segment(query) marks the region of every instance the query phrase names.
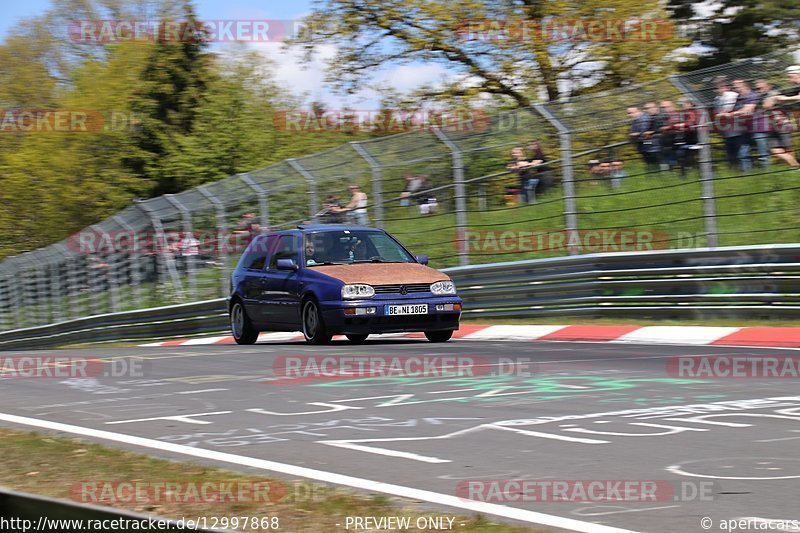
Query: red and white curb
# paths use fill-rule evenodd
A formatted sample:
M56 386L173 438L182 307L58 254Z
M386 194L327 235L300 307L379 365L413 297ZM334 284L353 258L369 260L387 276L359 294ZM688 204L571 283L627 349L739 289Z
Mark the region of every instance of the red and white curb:
M694 326L626 326L604 325L482 325L462 324L460 329L454 333L453 338L465 340L500 341L563 341L647 344L703 345L800 348L800 327L716 327ZM230 335L187 339L177 339L143 344L139 346L179 346L235 344ZM259 342L289 342L302 340L303 336L298 333L260 333ZM423 333L398 333L394 334L372 335L370 339L425 339ZM333 340L344 340L345 336L335 336Z

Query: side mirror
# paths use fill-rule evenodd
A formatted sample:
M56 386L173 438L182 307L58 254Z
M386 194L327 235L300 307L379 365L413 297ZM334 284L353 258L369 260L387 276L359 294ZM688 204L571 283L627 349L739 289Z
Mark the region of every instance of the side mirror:
M297 264L293 259L286 258L282 258L277 260L276 264L277 270L288 271L297 271L299 268Z
M429 261L429 259L427 255L421 254L423 255L417 255L416 257L416 261L421 264L423 265L427 265Z

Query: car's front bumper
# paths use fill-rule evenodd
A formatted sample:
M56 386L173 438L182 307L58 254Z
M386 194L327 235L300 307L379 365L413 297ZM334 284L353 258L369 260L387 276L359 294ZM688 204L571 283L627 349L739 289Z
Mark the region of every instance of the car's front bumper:
M439 297L386 299L386 298L349 301L323 302L321 306L326 329L330 332L338 334L361 334L424 331L435 331L458 330L462 301L458 296L443 296ZM426 314L400 315L386 315L386 307L392 305L417 305L426 304L428 308ZM373 308L375 313L365 314L347 314L345 309L362 309ZM447 308L439 310L436 306L444 306Z

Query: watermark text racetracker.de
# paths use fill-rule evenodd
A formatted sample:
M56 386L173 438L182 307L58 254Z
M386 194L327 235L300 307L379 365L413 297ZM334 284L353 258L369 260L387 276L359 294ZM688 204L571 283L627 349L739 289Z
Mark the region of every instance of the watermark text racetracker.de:
M0 108L0 134L52 134L95 133L130 130L138 127L141 123L141 118L139 114L127 111L104 111L89 109L74 109L70 108L54 109L22 108Z
M256 42L261 43L280 42L299 36L306 24L299 20L239 19L193 21L187 20L121 19L85 19L70 21L67 28L70 41L78 43L110 43L136 41L153 42Z
M292 489L286 484L276 481L242 480L220 480L210 479L199 482L186 482L171 480L86 480L73 483L70 487L70 496L72 500L83 503L114 505L123 504L152 504L225 503L230 504L245 503L272 504L289 500L294 501L311 500L312 491L304 491L302 498L292 494Z
M741 379L745 378L768 379L782 378L800 379L800 356L766 355L687 355L671 357L667 361L666 369L669 376L679 378L690 378L707 379L722 378Z
M289 381L296 383L363 378L435 378L450 377L505 376L525 378L534 376L537 370L536 365L529 357L488 357L468 355L448 356L400 356L362 355L344 356L340 355L308 356L285 355L276 357L273 362L274 379L265 382L269 384L283 384Z
M24 379L36 378L47 379L121 378L141 378L151 376L151 362L146 360L131 358L111 358L105 359L77 356L32 355L28 356L0 356L0 380L17 378Z
M648 228L632 228L628 229L584 230L573 231L554 229L461 230L457 231L454 238L456 249L470 253L557 252L566 252L572 250L582 253L643 251L669 248L670 236L666 231Z
M628 479L624 480L602 479L533 480L507 479L491 479L489 480L461 480L456 487L456 495L462 499L485 502L498 503L558 502L563 503L598 503L619 502L634 503L665 502L714 501L714 481L681 481Z

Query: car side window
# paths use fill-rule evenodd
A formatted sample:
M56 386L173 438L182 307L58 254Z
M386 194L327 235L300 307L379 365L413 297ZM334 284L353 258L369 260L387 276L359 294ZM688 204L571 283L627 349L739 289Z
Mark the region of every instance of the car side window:
M297 245L297 238L293 235L282 235L279 239L274 252L271 256L269 262L269 269L273 270L277 269L277 259L292 259L299 265L299 251Z
M243 266L248 269L259 270L263 270L268 258L269 252L276 240L276 236L270 236L256 238L251 244L246 251Z

